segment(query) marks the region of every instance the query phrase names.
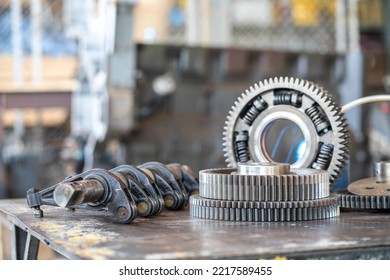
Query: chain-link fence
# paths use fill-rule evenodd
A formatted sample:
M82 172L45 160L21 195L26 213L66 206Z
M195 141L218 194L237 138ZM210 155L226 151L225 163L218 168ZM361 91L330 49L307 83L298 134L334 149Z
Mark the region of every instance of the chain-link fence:
M347 50L348 28L348 18L357 14L354 9L348 10L349 4L353 1L333 0L202 0L154 1L141 1L136 9L136 40L144 42L154 42L184 45L190 45L210 47L229 47L312 53L342 53ZM156 16L166 20L167 24L158 24L158 21L146 17L147 12L153 13L154 9L160 11Z
M15 42L15 33L19 33L22 47L22 54L27 56L32 54L34 37L34 32L37 28L40 37L41 54L49 56L70 55L75 55L77 50L75 42L68 39L65 35L65 27L63 17L63 12L64 0L45 0L35 1L9 0L0 2L0 36L1 40L0 49L0 55L11 55L13 51L12 49ZM39 26L36 28L34 22L39 21Z
M69 116L70 96L75 84L75 73L77 66L77 60L76 56L77 48L75 41L66 37L66 28L63 18L64 0L9 0L0 2L0 67L1 123L1 153L2 167L0 187L0 197L24 197L27 189L33 187L44 188L64 178L67 174L65 162L62 157L64 146L64 141L70 132L69 123Z

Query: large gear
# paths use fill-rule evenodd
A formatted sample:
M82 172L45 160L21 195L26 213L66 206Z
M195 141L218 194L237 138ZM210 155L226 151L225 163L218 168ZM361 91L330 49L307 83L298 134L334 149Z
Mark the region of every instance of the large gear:
M268 205L270 202L256 203L256 202L249 203L231 202L226 202L226 206L231 206L235 204L242 207L225 207L211 206L216 205L225 206L224 202L220 205L218 201L212 200L205 201L197 196L190 196L190 214L194 217L205 219L231 221L265 222L303 221L312 220L326 219L338 216L340 211L338 199L334 197L321 200L321 202L316 205L312 203L303 204L290 202L271 202L271 204L273 205ZM263 207L261 206L273 206L275 207Z
M289 221L325 219L339 215L339 196L329 194L329 179L327 171L310 169L290 169L290 165L285 163L263 163L256 162L252 163L239 163L237 169L231 168L204 170L200 172L199 195L190 196L190 212L192 216L207 219L238 221Z
M225 200L244 201L299 201L319 199L329 196L329 177L326 171L310 169L292 169L286 174L270 175L246 175L238 174L236 168L225 168L221 169L211 169L199 171L199 195L205 198Z
M302 156L292 164L291 168L311 168L328 171L331 184L335 182L342 171L348 156L348 126L339 107L334 103L329 95L320 87L308 81L291 78L276 78L260 82L244 92L238 99L232 107L227 118L223 139L224 153L228 166L234 168L241 162L274 162L264 146L265 136L270 127L275 120L284 119L295 123L300 129L303 135L306 146Z
M190 202L194 205L198 205L207 207L226 208L251 209L276 209L299 208L303 208L320 207L325 206L334 205L339 203L339 197L333 194L330 196L325 198L313 200L297 201L237 201L221 200L209 199L202 197L198 195L194 195L190 197Z

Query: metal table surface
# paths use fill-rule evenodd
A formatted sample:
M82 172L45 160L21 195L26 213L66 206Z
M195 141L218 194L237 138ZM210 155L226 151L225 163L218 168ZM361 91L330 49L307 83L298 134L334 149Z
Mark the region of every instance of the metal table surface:
M202 220L190 216L188 210L174 212L165 210L160 215L153 218L137 218L129 225L117 224L110 221L106 213L81 210L72 211L49 206L43 207L44 218L34 218L24 199L0 200L0 211L5 213L8 221L17 229L27 234L27 243L34 240L43 242L62 255L71 259L239 259L250 259L283 257L298 259L390 259L390 212L341 212L340 216L332 219L300 222L268 222L258 223ZM26 249L27 258L34 258L36 254L29 257Z

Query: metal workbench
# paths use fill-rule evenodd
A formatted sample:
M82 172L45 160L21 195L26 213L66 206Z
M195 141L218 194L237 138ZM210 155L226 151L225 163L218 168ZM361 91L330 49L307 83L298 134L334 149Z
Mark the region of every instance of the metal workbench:
M283 257L301 259L390 259L390 212L342 212L339 217L326 220L299 222L267 222L261 223L217 221L204 220L191 217L188 210L173 212L164 210L160 215L153 218L138 218L128 225L112 223L104 212L92 212L83 210L69 211L65 209L48 206L44 207L44 218L34 218L24 199L0 200L0 211L4 213L2 223L7 223L13 234L13 258L35 259L37 255L39 242L43 242L60 254L71 259L250 259Z

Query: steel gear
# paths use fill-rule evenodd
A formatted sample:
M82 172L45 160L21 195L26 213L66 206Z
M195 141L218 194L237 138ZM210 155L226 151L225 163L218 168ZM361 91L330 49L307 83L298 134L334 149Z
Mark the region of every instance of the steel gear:
M350 193L346 191L340 191L336 193L340 198L340 207L346 209L353 209L368 210L381 209L386 210L390 209L390 196L365 195L355 195Z
M251 163L239 163L237 169L231 168L204 170L200 172L199 189L199 195L190 196L190 212L192 216L207 219L238 221L289 221L323 219L339 215L339 197L335 195L329 196L329 179L327 171L310 169L290 169L290 164L265 162L265 163L255 162Z
M268 130L275 120L283 119L291 121L299 127L304 137L306 146L304 153L296 162L292 164L292 168L312 168L328 171L331 184L335 182L341 173L348 155L348 126L339 107L334 103L329 95L320 87L308 81L291 78L274 78L254 85L245 91L238 99L232 107L227 118L223 139L224 153L228 166L234 168L241 162L274 162L266 150L264 140Z
M199 174L199 195L205 198L238 201L299 201L319 199L329 196L329 180L328 173L325 171L310 169L293 169L286 174L274 175L243 175L237 173L237 169L231 168L225 168L223 169L216 169L202 170Z
M390 162L381 161L374 164L374 169L375 177L366 178L353 182L349 185L347 190L336 192L340 197L340 207L347 209L390 209Z
M204 199L199 199L198 196L190 196L190 214L195 217L205 219L217 220L234 221L263 222L303 221L312 220L326 219L338 216L340 211L338 199L337 197L327 198L323 200L317 206L311 205L314 203L303 204L296 202L253 202L249 203L231 202L226 202L227 205L232 204L238 204L235 206L244 206L242 207L227 207L205 206L206 205L219 205L219 201L213 200L207 200L210 202L204 202ZM269 207L265 208L260 206L274 206L274 208ZM293 207L295 206L304 206L302 207ZM266 205L270 203L272 205Z
M275 209L298 208L308 208L326 206L337 204L339 203L339 197L333 194L330 196L325 198L313 200L299 201L239 201L221 200L209 199L202 197L199 195L194 195L190 197L190 202L194 205L198 205L207 207L226 208L251 209Z

